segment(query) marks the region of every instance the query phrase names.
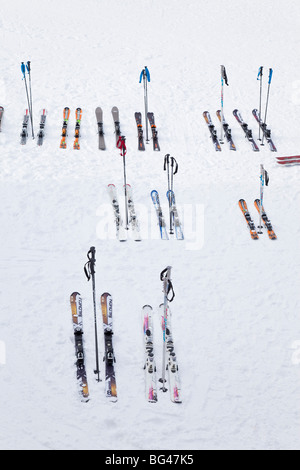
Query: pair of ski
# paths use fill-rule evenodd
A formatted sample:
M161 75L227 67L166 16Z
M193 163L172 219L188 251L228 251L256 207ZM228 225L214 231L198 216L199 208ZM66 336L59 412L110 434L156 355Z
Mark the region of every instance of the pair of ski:
M115 221L116 229L116 235L117 239L121 242L127 241L127 231L129 227L124 227L123 220L120 211L120 207L118 199L117 192L116 188L114 184L108 184L108 191L111 201L114 212ZM132 189L130 185L126 183L127 206L129 214L129 220L128 222L131 227L132 231L133 239L136 241L141 241L140 229L138 220L136 214L133 199Z
M257 240L259 237L254 223L249 212L245 199L239 199L239 206L244 216L248 226L250 233L252 239ZM271 223L265 211L263 205L260 213L260 200L255 198L254 204L259 214L261 213L261 218L267 231L269 238L274 241L277 237L274 231Z
M233 114L242 128L245 134L245 136L251 144L253 151L258 152L259 148L253 137L252 130L249 128L247 123L243 119L240 112L236 108L233 112ZM259 125L269 146L271 151L278 152L271 137L271 131L268 129L266 124L260 119L259 113L257 109L252 109L252 113Z
M278 164L283 165L299 165L300 163L300 155L296 156L292 156L280 157L276 157L277 161Z
M184 237L180 220L178 214L175 198L175 193L171 190L167 191L166 195L169 202L170 217L173 221L173 225L175 228L175 235L178 240L184 240ZM151 195L152 201L154 205L158 220L158 223L160 231L161 239L165 240L169 240L169 236L168 234L167 227L160 203L159 194L157 190L152 190ZM171 230L169 234L172 234Z
M145 395L148 402L154 403L158 401L158 396L156 370L156 364L154 350L153 317L153 310L151 306L145 305L142 310L143 322L144 344L144 348L145 362L144 366L145 374ZM181 403L181 389L178 371L178 367L172 334L171 323L171 314L168 306L167 324L165 329L164 318L162 315L162 328L165 335L166 353L166 369L168 373L168 385L170 393L170 398L173 403ZM163 303L159 308L164 308Z
M113 334L112 311L112 296L108 293L101 294L101 305L104 336L104 345L105 351L103 360L105 363L105 396L111 401L117 401L117 393L115 371L114 367L115 359L112 340ZM74 336L77 378L80 394L83 402L87 402L89 399L89 390L87 378L85 359L83 335L82 306L82 298L78 292L73 292L70 298L72 317Z
M66 106L63 111L63 119L62 132L62 136L60 144L60 148L65 149L67 148L67 133L68 125L70 114L70 109ZM75 112L75 117L76 121L75 128L74 141L73 148L77 150L81 149L80 148L80 131L82 115L82 110L81 108L77 108Z
M45 128L47 112L45 108L40 111L40 119L39 130L37 136L37 144L38 146L42 146L44 140L45 132ZM20 135L21 139L20 143L22 144L20 145L26 145L28 136L28 125L30 116L29 111L27 108L24 113L22 126L22 130ZM1 129L1 118L0 120L0 131ZM1 108L0 111L1 113Z
M220 142L217 135L217 131L213 123L209 112L206 110L203 114L206 123L209 129L214 146L216 151L222 151L221 147ZM217 110L216 114L219 120L222 124L223 129L228 143L229 143L230 150L236 150L236 147L233 141L231 130L223 115L223 119L222 116L221 110Z
M160 151L160 148L158 140L158 134L157 129L155 123L154 113L148 111L147 115L149 122L152 134L153 146L153 150L156 151ZM143 133L142 120L142 115L139 111L135 113L135 118L137 127L138 135L138 150L143 151L145 151L144 137Z

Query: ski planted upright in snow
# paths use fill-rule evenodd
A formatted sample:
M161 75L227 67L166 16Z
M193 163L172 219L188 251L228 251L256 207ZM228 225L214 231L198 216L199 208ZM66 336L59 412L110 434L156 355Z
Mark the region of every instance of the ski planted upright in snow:
M171 307L167 306L167 322L165 322L164 316L162 314L162 328L165 335L166 351L166 369L168 372L168 384L170 392L170 398L172 402L177 403L181 403L181 389L179 376L178 371L178 366L172 333L171 314L170 308ZM164 310L164 304L160 304L160 309Z
M119 241L126 241L127 239L126 232L123 225L123 221L120 212L120 208L117 196L117 193L116 188L114 184L109 184L108 187L108 192L110 197L114 212L116 228L116 236Z
M112 109L112 114L115 128L116 142L116 146L118 142L121 135L120 124L119 114L119 110L115 105Z
M4 111L4 107L0 106L0 133L2 130L2 122Z
M27 141L28 135L28 127L29 117L29 113L28 109L26 109L24 114L22 126L22 130L20 136L21 138L21 142L20 140L21 145L25 145Z
M257 233L255 225L248 210L248 208L245 200L244 199L240 199L239 202L239 206L241 210L242 211L248 226L250 232L251 238L255 240L259 238Z
M177 208L176 206L175 195L174 191L170 190L169 192L168 190L166 195L170 204L170 208L174 224L176 237L179 241L184 239L184 237L181 224L179 218Z
M101 295L101 306L103 322L104 336L105 353L103 359L105 363L105 392L106 396L109 400L113 402L117 401L117 392L115 372L114 365L116 361L115 360L112 338L113 338L113 327L112 312L113 304L112 297L109 293L105 293Z
M259 151L259 148L256 143L253 137L252 132L253 131L248 128L248 124L244 122L242 117L238 109L233 110L233 114L241 126L245 134L245 136L251 144L252 146L253 151Z
M145 150L144 140L142 122L142 115L140 112L136 112L135 114L135 118L137 126L138 136L138 150L143 151Z
M129 222L131 226L133 235L135 241L141 241L140 229L135 210L133 199L132 189L130 185L126 183L127 198L128 204L129 218Z
M66 139L67 135L68 120L69 120L70 113L70 109L67 107L65 107L63 111L63 117L62 134L61 133L62 137L60 144L60 148L65 149L66 149L67 145Z
M103 112L101 107L97 107L95 111L96 118L97 122L98 132L98 146L99 150L104 150L106 149L104 137L103 124Z
M268 233L269 238L273 240L277 239L277 237L274 231L271 223L267 216L267 215L264 209L264 206L262 206L262 208L261 217L266 228ZM258 199L257 198L254 202L254 204L259 214L260 214L260 200Z
M153 403L157 402L157 390L156 367L154 353L153 328L152 307L148 305L145 305L142 310L143 318L143 324L145 356L145 362L144 366L145 374L145 392L147 401Z
M253 108L252 113L254 117L258 123L260 127L260 128L264 135L270 147L270 150L274 152L277 152L277 150L271 138L271 130L267 128L267 126L262 120L259 115L259 113L257 109L254 109Z
M82 115L82 110L81 108L77 108L75 114L76 121L75 128L75 138L73 148L79 150L80 148L80 141L79 143L80 135L80 131Z
M44 140L45 130L44 132L46 121L47 112L46 109L42 109L40 113L40 118L39 131L37 135L38 141L37 139L37 144L38 146L42 146Z
M216 151L221 151L221 147L217 136L217 131L213 123L212 122L210 114L208 111L204 111L206 112L203 112L203 116L208 127L211 135L212 141L214 145Z
M159 195L157 191L153 190L151 193L151 197L155 208L158 220L158 222L160 230L161 239L165 240L169 239L168 235L165 221L160 203Z
M82 311L82 300L80 294L77 292L73 292L70 298L72 317L74 334L75 348L76 361L77 375L77 379L80 389L80 393L82 397L82 401L88 401L89 397L89 393L85 363L85 359L83 341L83 334Z
M223 124L222 121L222 115L221 110L217 110L216 114L220 122L221 123L222 123L223 128L227 141L228 142L230 146L230 150L232 150L236 151L236 147L233 141L231 130L229 127L229 125L226 121L223 114Z
M153 150L156 151L160 151L160 148L158 140L158 132L155 123L154 113L152 112L148 112L147 115L150 125L152 134L153 146Z

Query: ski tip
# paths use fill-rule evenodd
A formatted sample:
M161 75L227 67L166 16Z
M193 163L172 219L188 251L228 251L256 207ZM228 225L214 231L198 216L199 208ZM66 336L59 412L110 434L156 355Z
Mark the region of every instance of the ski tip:
M111 183L109 184L108 185L108 189L110 187L114 187L115 189L115 185Z
M147 304L143 306L143 309L149 309L153 310L151 306Z

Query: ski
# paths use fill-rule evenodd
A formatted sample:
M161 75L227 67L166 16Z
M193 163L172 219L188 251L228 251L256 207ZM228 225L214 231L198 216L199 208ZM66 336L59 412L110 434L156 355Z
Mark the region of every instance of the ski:
M153 403L157 402L157 390L156 367L154 353L153 328L152 307L148 305L145 305L142 310L143 318L144 345L145 357L145 362L144 366L145 374L145 393L147 401Z
M80 150L80 141L79 143L80 135L80 130L82 115L82 110L81 108L77 108L75 114L76 123L75 126L75 138L73 146L74 149Z
M215 127L212 122L210 114L208 111L204 111L206 112L203 112L203 116L207 125L209 129L214 146L216 151L221 151L221 147L217 136L217 131Z
M168 384L170 392L170 398L172 402L177 403L181 403L181 389L179 376L178 371L178 366L172 333L171 312L169 306L167 306L167 320L165 324L164 314L162 317L162 328L165 335L166 351L166 369L168 373ZM164 310L164 304L161 304L159 309Z
M230 150L236 151L236 147L233 141L232 135L231 133L231 129L229 128L229 124L228 124L223 115L223 124L222 121L222 115L221 110L217 110L217 112L216 113L219 120L222 125L227 141L228 142L230 146Z
M60 144L60 148L65 149L66 149L67 145L66 139L67 135L68 120L69 120L70 113L70 109L67 107L65 107L63 111L63 117L62 134L62 138Z
M21 145L25 145L27 141L28 135L28 127L29 117L29 113L28 109L26 109L24 114L22 126L22 130L20 135L21 139Z
M112 114L115 128L116 142L116 146L121 135L120 124L119 114L119 110L118 108L114 106L112 109Z
M254 117L258 123L268 143L270 147L270 150L274 152L277 152L277 150L271 138L271 130L267 128L267 126L261 119L259 115L259 113L257 109L253 109L252 112L252 113Z
M297 156L288 156L278 157L277 155L276 159L279 161L295 160L300 159L300 155L295 155Z
M176 237L179 241L184 239L184 237L181 224L179 219L175 198L175 194L171 189L169 192L168 190L166 195L168 199L170 206L170 208L174 223Z
M160 203L158 191L154 190L151 193L151 197L155 208L158 220L159 227L160 229L161 239L165 240L169 239L168 235L165 221Z
M153 146L153 150L156 151L160 151L160 148L158 140L158 132L155 123L154 113L150 112L148 112L147 115L150 125L152 134Z
M257 233L256 230L255 225L251 217L245 200L244 199L240 199L239 202L239 206L241 210L242 211L250 231L251 238L255 240L259 238Z
M267 230L269 238L273 240L277 239L277 237L274 231L271 223L269 219L268 218L263 206L262 205L262 210L261 217ZM260 200L258 199L257 198L254 202L254 204L260 215Z
M103 112L101 107L97 107L95 111L96 118L97 122L98 132L98 146L99 150L104 150L106 149L104 137L103 124Z
M283 165L295 165L300 164L300 156L290 156L286 157L276 157L277 161L278 164Z
M45 130L44 132L46 121L47 112L46 109L42 109L40 113L40 118L39 131L37 135L38 141L37 139L37 144L38 146L42 146L44 140Z
M101 295L101 306L103 322L104 336L104 341L105 351L103 360L105 363L105 393L107 398L113 402L117 401L117 393L115 373L114 365L115 361L112 338L113 336L113 329L112 310L113 304L112 297L109 293L105 293Z
M110 197L114 212L116 228L116 236L118 240L122 242L127 240L126 232L123 225L123 221L120 213L120 209L118 200L117 195L116 188L114 184L109 184L108 187L108 192Z
M135 241L141 241L140 229L136 214L133 200L132 189L130 185L126 184L127 197L129 214L129 223L131 224L133 236Z
M138 136L138 150L143 151L145 150L144 140L142 124L142 115L140 112L136 112L135 114L135 118L137 126Z
M82 401L88 401L89 397L89 391L88 387L86 370L85 365L85 359L83 341L83 334L82 311L82 300L80 295L78 292L74 292L70 297L71 308L73 325L75 346L76 363L77 373L77 379L80 389L80 393L82 397Z
M242 117L240 113L236 108L233 112L233 114L241 126L245 134L245 136L251 144L252 146L253 151L259 151L259 148L256 143L253 137L252 132L253 131L248 128L248 124L244 122Z
M2 122L4 111L4 107L0 106L0 132L2 132Z

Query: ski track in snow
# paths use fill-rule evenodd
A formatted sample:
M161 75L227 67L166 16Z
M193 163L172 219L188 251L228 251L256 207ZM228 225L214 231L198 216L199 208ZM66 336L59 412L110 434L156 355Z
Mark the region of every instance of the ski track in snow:
M0 103L5 109L0 137L1 159L0 174L1 226L1 336L6 346L7 363L0 366L2 387L0 449L299 449L299 365L292 364L292 344L299 339L299 167L280 168L267 145L257 154L253 153L231 111L237 107L257 138L257 128L251 110L258 106L259 87L255 79L260 65L264 65L265 91L268 67L274 68L268 121L279 155L299 154L298 136L299 86L299 56L291 60L285 49L299 50L299 40L295 34L300 7L292 0L245 4L232 0L228 9L220 0L180 2L176 0L111 2L56 0L42 5L36 0L25 3L17 0L3 4L0 25L1 52ZM108 183L115 183L122 202L123 168L115 142L111 107L119 106L122 133L127 139L127 182L132 184L135 204L144 233L151 207L150 190L158 189L167 221L168 217L166 196L167 176L163 171L163 156L169 152L180 164L174 182L180 217L184 208L198 205L204 208L204 245L195 250L186 242L145 240L140 244L99 239L104 203L112 222L113 215L106 189ZM172 274L176 297L171 307L174 339L182 385L183 402L179 407L170 402L168 393L159 393L158 404L147 404L144 397L143 345L141 311L143 304L151 304L154 310L154 335L158 378L161 373L162 337L158 307L163 297L159 274L168 264L173 266ZM87 251L93 244L96 248L96 288L100 321L100 294L110 291L114 302L114 341L118 403L106 403L103 384L94 381L94 337L92 287L82 273ZM69 298L73 291L80 291L83 301L83 319L90 403L81 403L76 389L73 336ZM279 240L271 242L265 233L257 242L252 241L237 202L245 197L253 220L259 221L252 201L259 196L259 166L262 162L270 174L270 185L265 190L265 206ZM46 138L41 149L29 138L25 148L18 144L26 101L19 63L31 59L35 133L38 127L39 109L47 107ZM137 82L144 64L150 69L149 110L154 112L162 152L153 153L151 142L144 153L138 152L134 111L143 111L143 86ZM220 153L214 151L202 113L208 109L217 128L216 111L220 106L219 64L225 64L230 85L224 91L224 112L238 150L230 153L226 141ZM98 151L95 106L102 106L107 151ZM76 109L79 105L83 109L80 153L72 150ZM59 150L63 107L71 107L66 151ZM98 325L102 379L104 370L102 323ZM158 228L154 226L151 233L158 237Z

